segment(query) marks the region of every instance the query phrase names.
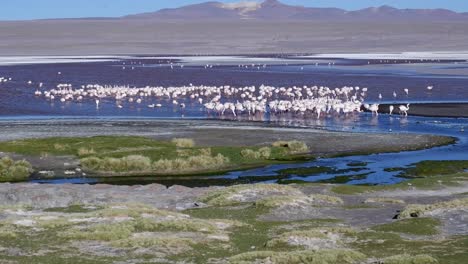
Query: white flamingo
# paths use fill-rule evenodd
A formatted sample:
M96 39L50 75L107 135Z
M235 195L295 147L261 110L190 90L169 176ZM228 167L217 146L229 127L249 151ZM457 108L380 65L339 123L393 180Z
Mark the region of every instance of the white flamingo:
M370 111L377 116L379 115L378 112L379 108L379 104L372 104L369 108Z
M410 107L410 104L405 105L407 106L403 105L400 105L399 107L400 113L406 115L404 116L408 116L408 112Z

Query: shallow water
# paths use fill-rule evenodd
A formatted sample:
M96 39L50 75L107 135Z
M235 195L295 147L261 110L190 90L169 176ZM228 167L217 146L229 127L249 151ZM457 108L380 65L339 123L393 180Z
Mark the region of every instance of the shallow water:
M28 65L0 66L0 76L11 77L13 81L0 84L0 119L7 120L90 118L200 118L221 118L217 116L209 116L199 105L187 103L185 110L172 105L170 101L161 101L163 108L150 110L146 105L154 102L144 102L140 105L125 103L122 109L117 108L114 100L104 100L98 110L92 100L86 100L81 103L50 102L33 96L39 82L44 82L44 89L52 89L59 83L70 83L76 88L86 84L148 86L217 85L245 86L256 85L288 86L319 85L332 87L351 86L369 87L367 102L377 102L379 92L383 95L382 102L468 102L468 62L460 60L452 60L425 62L402 60L383 62L379 60L316 58L304 59L284 58L274 59L262 57L255 59L239 57L234 58L158 58L141 56L113 61L35 64ZM187 179L171 178L156 181L152 178L88 179L71 179L39 180L35 182L58 183L92 183L105 182L117 184L142 184L155 182L196 186L219 184L224 185L239 182L277 182L280 169L313 166L330 166L339 169L347 169L350 162L367 162L366 169L358 172L334 174L323 174L303 177L288 175L282 179L313 181L325 180L345 182L349 184L392 184L404 180L396 175L400 172L385 172L384 168L405 167L423 160L468 160L468 136L460 131L468 125L467 119L418 117L404 117L383 115L376 117L363 113L349 118L331 117L318 120L312 118L300 119L265 115L255 118L265 123L281 126L307 127L350 132L424 133L454 136L460 140L455 145L419 151L326 159L300 164L278 165L246 171L235 172L203 179L199 177ZM409 95L404 94L403 88L410 89ZM435 87L431 92L426 89L430 85ZM396 99L391 95L394 91L398 94ZM175 66L171 70L170 61ZM207 63L213 66L205 68ZM240 63L248 66L239 67ZM28 85L30 79L34 84Z
M107 99L101 102L101 107L97 110L93 100L85 100L81 103L62 103L58 100L52 102L34 96L34 92L38 87L40 82L44 83L43 89L51 89L61 82L71 84L76 88L89 84L114 85L128 85L132 87L159 86L208 85L228 85L237 87L254 85L291 86L315 85L332 87L357 86L369 88L367 100L371 102L378 101L379 92L383 97L382 102L468 102L468 70L459 68L468 66L466 62L443 61L430 63L426 62L409 64L405 61L394 63L382 63L378 60L312 59L278 59L260 58L252 61L247 58L240 57L235 60L219 59L210 57L212 68L205 68L207 61L203 59L183 61L175 58L167 59L157 59L153 57L136 57L132 59L121 59L117 61L60 63L26 65L0 66L0 76L13 78L11 82L0 83L0 116L4 118L59 116L131 116L169 118L192 117L206 117L206 111L198 104L191 104L186 100L187 108L183 109L170 103L170 99L157 102L148 100L139 105L135 103L123 103L123 108L119 109L114 100ZM145 106L152 103L160 103L164 106L159 109L151 109ZM431 92L426 89L428 85L435 86ZM405 87L410 90L408 97L404 92ZM397 94L397 99L392 96L394 90ZM238 67L243 62L249 66ZM174 66L171 70L170 61ZM27 81L33 81L30 86Z
M450 136L458 138L457 144L425 150L396 153L389 153L370 155L320 159L311 162L275 165L243 171L236 171L221 175L205 177L172 177L155 179L151 177L121 178L102 179L98 178L80 178L45 180L33 180L33 182L46 183L88 183L92 184L99 183L122 184L139 184L160 183L168 185L177 184L191 186L226 185L237 183L270 182L280 182L286 180L296 180L314 182L336 182L350 184L393 184L406 180L398 176L399 171L389 172L383 170L387 168L408 167L417 162L428 160L468 160L468 134L460 131L468 125L468 119L417 117L405 117L382 115L374 117L369 114L360 114L352 120L335 119L330 118L305 122L301 120L291 120L284 122L260 122L259 125L269 125L291 127L308 127L316 129L324 129L337 131L360 132L436 134ZM338 170L346 170L354 168L362 168L361 171L336 172L305 176L287 175L281 175L279 171L292 168L317 167L316 166L332 167ZM347 165L354 162L368 163L364 166L353 167ZM222 126L230 126L229 122Z

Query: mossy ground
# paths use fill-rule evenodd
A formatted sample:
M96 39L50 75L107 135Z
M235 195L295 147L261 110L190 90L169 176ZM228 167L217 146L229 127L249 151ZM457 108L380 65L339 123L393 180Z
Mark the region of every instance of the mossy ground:
M89 172L104 176L161 175L189 175L201 173L211 173L244 169L300 160L310 160L314 157L287 146L263 146L253 147L213 146L209 148L196 146L196 142L190 139L175 139L171 141L161 141L143 137L119 136L96 136L98 137L70 138L56 137L58 138L30 139L5 142L0 142L0 151L31 156L73 156L82 160ZM260 155L245 155L246 151Z
M350 206L337 197L315 193L306 195L299 185L284 186L278 185L242 185L211 191L198 199L208 202L209 206L177 212L157 209L143 204L118 204L102 206L74 205L64 208L51 208L42 211L24 207L4 207L0 209L1 220L0 225L0 260L9 260L21 263L106 263L121 261L146 263L158 258L163 263L187 262L200 263L218 262L235 263L249 263L270 259L277 263L359 263L363 261L384 260L390 263L416 263L420 260L451 264L460 263L468 257L468 237L463 235L439 236L441 224L439 219L427 217L395 220L390 223L371 226L353 227L347 224L345 219L312 216L304 220L271 220L267 217L275 207L281 208L282 203L277 203L279 197L306 197L313 200L319 198L324 201L319 208L336 210ZM269 200L269 206L262 206L260 201ZM250 199L242 199L238 196L246 196ZM312 203L304 206L316 206Z
M377 231L390 232L400 233L412 235L416 235L427 236L434 235L438 234L438 227L441 223L437 219L431 218L414 218L410 219L397 220L391 223L377 226L373 227L372 229Z
M440 175L434 174L429 174L425 176L412 177L407 180L397 184L389 185L378 185L374 186L370 185L337 185L332 188L332 191L338 194L351 195L381 191L388 191L400 189L401 190L410 190L415 188L422 189L439 189L452 186L452 187L460 185L460 183L466 183L468 180L468 173L463 170L459 170L454 173L450 174L444 174Z

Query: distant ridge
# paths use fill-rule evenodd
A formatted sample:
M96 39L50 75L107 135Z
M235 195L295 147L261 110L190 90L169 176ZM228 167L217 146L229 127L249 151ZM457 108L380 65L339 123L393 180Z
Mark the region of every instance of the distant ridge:
M382 20L386 21L393 20L402 20L415 21L419 20L440 21L464 20L468 21L468 13L459 13L446 9L400 9L385 5L378 7L371 7L354 11L348 11L337 8L319 8L287 5L277 0L267 0L263 2L245 1L234 3L208 2L180 7L178 8L164 9L153 12L131 15L121 17L121 19L142 19L165 20Z

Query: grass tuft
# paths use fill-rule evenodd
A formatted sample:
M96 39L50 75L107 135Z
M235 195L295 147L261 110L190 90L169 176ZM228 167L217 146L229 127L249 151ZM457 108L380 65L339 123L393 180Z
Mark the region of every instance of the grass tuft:
M256 151L249 149L245 149L241 151L241 156L247 159L269 159L271 155L271 149L267 147L263 147Z
M8 157L4 157L0 159L0 181L19 181L27 179L33 171L32 167L30 163L24 160L15 161Z
M151 168L151 160L147 157L139 155L130 155L120 158L113 158L107 157L103 158L91 157L85 158L80 160L82 166L86 169L91 171L110 172L130 172L149 171Z
M292 153L307 153L309 150L309 148L305 142L295 140L293 141L277 141L272 144L273 147L282 147L288 149L289 152Z
M221 154L215 156L201 155L195 156L191 156L185 159L177 158L173 160L162 159L153 163L152 165L152 169L158 172L168 173L172 174L185 173L220 169L226 167L227 167L230 162L229 158L226 157Z
M173 140L172 138L172 143L176 145L176 147L183 148L193 148L195 145L195 143L193 139L185 138L174 138Z
M200 198L200 201L214 206L222 206L233 205L246 202L253 202L257 200L266 196L283 195L303 195L302 192L297 189L290 186L273 184L254 184L252 185L240 185L232 186L220 189L221 190L212 191Z
M82 147L78 149L78 156L82 157L83 156L87 156L96 154L96 151L92 148L86 148Z

